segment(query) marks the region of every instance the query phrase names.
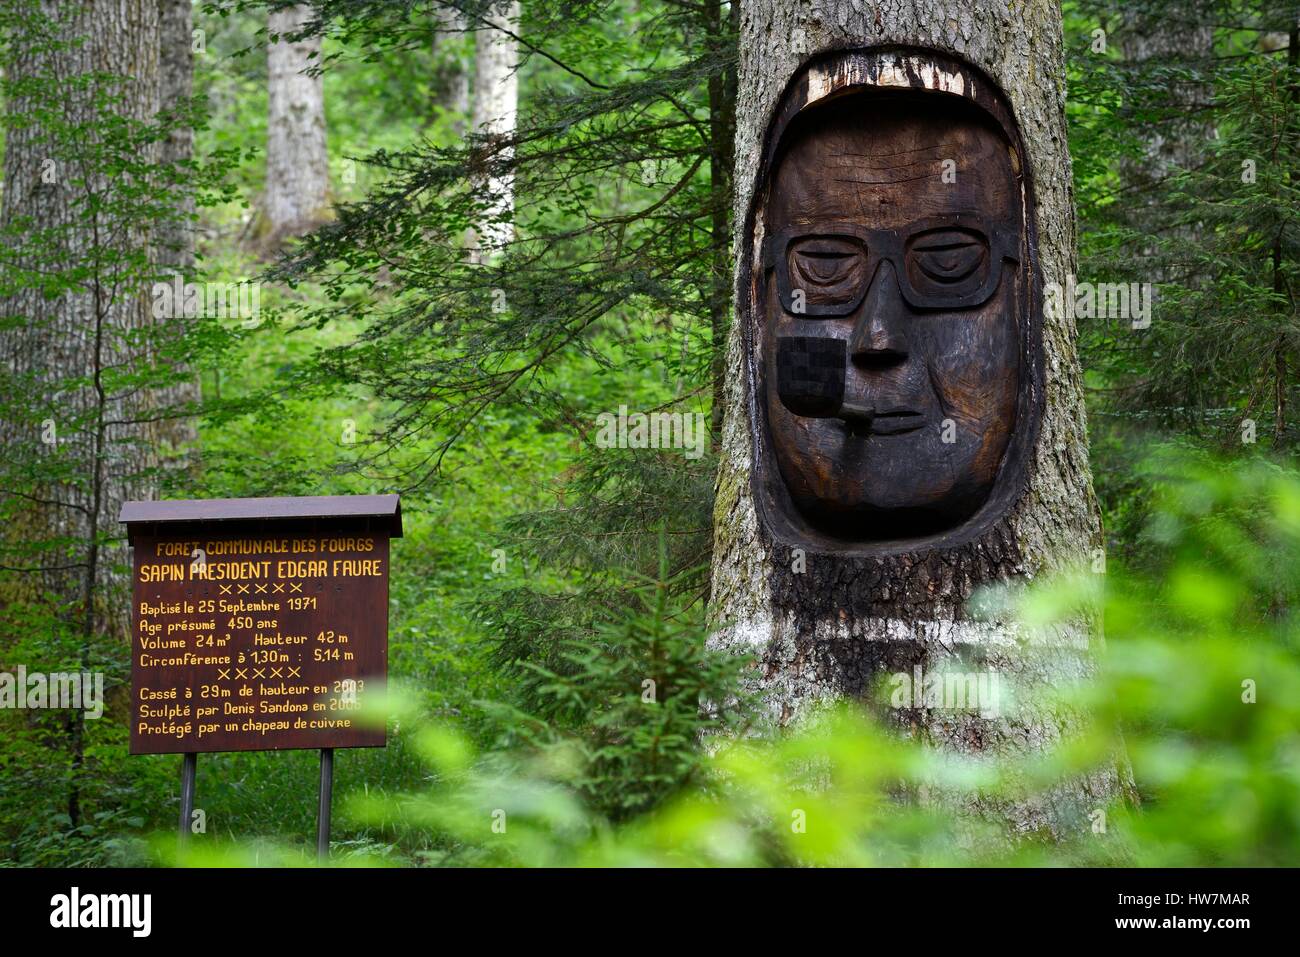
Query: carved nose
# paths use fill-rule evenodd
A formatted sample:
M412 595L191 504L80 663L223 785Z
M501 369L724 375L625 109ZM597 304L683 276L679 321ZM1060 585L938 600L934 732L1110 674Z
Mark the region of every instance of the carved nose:
M908 358L908 344L902 326L906 316L906 311L892 263L887 259L881 263L872 281L850 340L849 351L854 362L866 368L894 366Z

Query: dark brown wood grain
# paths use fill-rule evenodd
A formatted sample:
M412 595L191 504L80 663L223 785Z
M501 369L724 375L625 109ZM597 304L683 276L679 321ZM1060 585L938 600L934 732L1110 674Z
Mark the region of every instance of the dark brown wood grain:
M777 543L849 555L895 553L914 544L939 544L976 524L987 529L1023 482L1024 454L1035 431L1039 394L1033 236L1017 135L992 97L987 103L929 90L873 88L846 92L811 108L777 116L760 186L763 210L751 241L755 403L760 429L754 475L760 511Z

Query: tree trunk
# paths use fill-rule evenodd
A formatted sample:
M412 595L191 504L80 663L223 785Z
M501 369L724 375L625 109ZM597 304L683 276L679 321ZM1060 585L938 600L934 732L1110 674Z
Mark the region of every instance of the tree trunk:
M163 165L181 169L193 159L194 131L189 122L188 104L193 94L193 17L191 0L160 0L159 105L164 114L174 113L166 138L160 146L160 160ZM154 245L156 262L171 267L188 282L195 266L194 220L196 208L193 188L185 188L177 200L174 217L158 224ZM192 416L178 416L160 426L161 438L175 450L196 442L197 433ZM200 385L196 375L184 379L160 397L161 404L172 408L197 403L200 397ZM185 325L188 319L182 314L172 321Z
M91 274L73 290L51 299L39 288L24 288L4 300L5 313L24 316L24 326L0 332L0 353L13 375L48 383L47 395L30 397L34 406L47 401L54 447L76 458L80 475L91 474L85 485L64 483L34 493L48 503L37 526L23 530L31 540L62 538L85 542L105 530L115 533L120 501L143 492L107 481L106 465L95 451L94 421L105 416L119 422L132 417L129 409L116 408L97 414L104 401L97 386L99 369L128 364L132 346L122 338L131 330L151 325L148 300L141 290L116 290L116 264L105 261L110 243L116 242L123 257L148 244L137 223L125 228L105 209L96 220L85 217L84 194L100 194L107 205L115 187L96 166L94 151L65 146L39 124L10 126L4 152L4 188L0 211L0 229L40 229L40 251L49 257L38 267L49 272L86 268ZM17 84L29 79L62 86L69 91L59 99L60 118L66 125L94 130L96 122L95 86L73 91L75 81L96 70L126 78L114 111L137 122L152 121L159 103L159 4L153 0L122 0L84 5L83 10L47 1L32 5L56 22L53 35L61 39L84 37L86 42L55 50L35 42L10 65L8 80ZM139 442L145 427L123 426L115 439L113 475L136 475L150 464L149 442ZM67 594L85 570L80 565L70 579L66 569L52 569L45 575L45 587L56 594ZM6 105L13 115L33 114L49 105L19 98ZM4 423L6 447L28 443L19 423ZM83 378L90 381L69 392L66 381ZM91 426L86 431L68 427L72 424Z
M1274 448L1285 449L1287 434L1287 399L1289 388L1286 336L1281 336L1274 350ZM1290 131L1297 129L1295 119L1300 108L1300 82L1296 82L1297 68L1300 64L1300 22L1293 22L1288 36L1287 51L1288 74L1292 79L1288 87L1288 97L1292 105ZM1294 309L1295 296L1288 288L1283 273L1283 247L1280 233L1273 243L1272 258L1273 290L1278 299L1277 312L1285 316L1289 306ZM1296 132L1287 137L1293 151L1299 144L1295 143Z
M712 272L709 302L711 357L711 433L715 444L721 436L725 402L726 358L730 295L728 289L729 275L734 268L731 255L731 218L728 206L733 185L737 77L735 69L728 69L710 78L708 86L710 149L710 189L712 204L711 242ZM711 48L718 51L732 42L739 19L739 3L730 3L724 23L721 0L709 4L704 15Z
M741 9L734 210L737 227L736 318L728 338L724 421L716 492L712 598L716 646L751 653L760 659L753 678L772 724L786 725L839 698L866 698L883 678L952 668L996 671L1013 679L1020 694L1014 711L993 715L926 707L896 708L888 719L919 739L948 752L996 757L1033 755L1069 735L1082 716L1035 705L1033 697L1059 681L1091 674L1086 623L1030 651L1011 620L977 620L970 600L980 586L1029 581L1045 571L1094 558L1101 543L1100 516L1091 485L1082 387L1072 318L1055 314L1020 321L1021 335L1033 353L1023 365L1022 409L1008 448L1024 444L1017 480L992 497L990 517L967 534L924 536L859 549L824 536L792 537L771 507L764 463L773 454L760 395L765 337L759 288L768 273L759 239L775 195L767 189L769 134L784 112L861 82L848 74L864 70L873 89L911 90L907 95L954 100L933 90L1006 105L1023 143L1024 160L1012 162L1022 186L1024 236L1036 237L1036 255L1030 250L1026 317L1037 311L1044 283L1063 283L1075 269L1074 209L1064 113L1064 59L1059 6L1047 0L1014 6L983 0L946 8L911 0L865 5L845 0L810 5L790 0L745 0ZM1121 787L1118 771L1107 766L1085 781L1064 782L1052 793L1004 799L964 798L962 803L1018 832L1087 833L1090 813ZM842 51L883 48L848 68ZM959 65L950 70L930 65L929 50ZM880 172L870 167L854 181L869 184ZM825 182L851 174L827 169Z
M438 71L437 99L435 104L455 117L454 127L461 134L470 115L470 76L466 66L467 45L465 41L468 29L466 16L456 8L440 6L436 12L438 22L433 45L435 67Z
M518 97L518 43L511 34L517 32L520 13L519 0L495 4L484 18L487 24L476 33L475 75L472 132L486 139L488 153L477 185L484 198L479 227L472 232L468 242L471 261L482 262L513 240L514 183L512 174L496 172L495 168L510 161L510 148L499 148L498 143L513 136L516 128Z
M14 118L57 114L58 126L10 124L5 149L0 229L23 238L13 247L14 265L69 282L55 297L28 279L3 302L3 314L23 317L23 324L0 331L0 360L19 394L3 396L9 414L0 426L6 457L4 491L21 495L23 509L1 539L7 558L28 549L29 559L19 569L28 588L6 589L5 598L38 602L55 595L54 615L66 635L75 636L82 670L90 666L92 645L103 636L117 641L129 634L127 608L116 568L126 562L118 537L117 517L123 500L151 495L157 428L148 421L153 397L146 388L111 389L113 371L142 366L140 334L153 323L138 267L149 244L148 225L133 219L119 190L132 188L110 160L98 154L114 115L142 124L154 120L159 98L159 5L157 0L122 0L77 4L31 2L13 37L5 82L22 92L5 105ZM66 810L74 827L81 822L80 784L84 750L84 712L72 711L65 728L72 760ZM106 100L101 74L111 75L114 98Z
M1183 82L1170 96L1176 115L1145 135L1143 158L1122 158L1119 166L1124 186L1138 201L1128 200L1126 204L1138 208L1131 215L1140 220L1145 209L1152 205L1152 195L1176 168L1196 169L1204 159L1207 143L1214 138L1213 124L1208 118L1214 92L1202 84ZM1180 21L1139 11L1124 11L1119 42L1129 68L1140 70L1152 60L1165 66L1187 64L1204 75L1210 73L1214 52L1214 26L1196 22L1194 15Z
M193 93L192 4L189 0L160 0L160 108L165 111L184 110ZM164 224L159 229L156 243L158 262L175 266L183 274L193 268L194 261L193 225L190 218L194 215L195 205L193 193L188 191L178 205L178 216L173 222ZM188 122L174 122L161 146L161 162L166 165L181 164L190 161L193 155L194 131Z
M311 6L302 4L270 13L267 28L273 39L268 48L268 115L267 182L263 206L267 218L266 239L272 245L310 230L327 217L328 163L322 76L303 72L320 66L320 36L296 40L285 39L301 31L313 16Z

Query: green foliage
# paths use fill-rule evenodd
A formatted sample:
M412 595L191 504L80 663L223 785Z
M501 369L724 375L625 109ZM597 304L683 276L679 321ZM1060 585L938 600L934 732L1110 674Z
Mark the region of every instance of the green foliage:
M1140 574L1112 562L1102 591L1106 641L1104 679L1086 699L1101 727L1111 722L1122 730L1143 804L1112 817L1111 827L1131 843L1133 856L1145 866L1290 865L1300 851L1300 775L1296 758L1300 742L1300 639L1296 610L1300 602L1300 472L1259 457L1234 464L1180 447L1163 449L1144 464L1155 492L1145 534L1155 560ZM1085 590L1060 586L1038 608L1062 611Z
M701 608L684 608L667 573L667 550L661 546L660 576L629 593L628 607L599 616L590 631L577 633L557 643L552 666L520 658L504 662L506 676L518 675L522 698L534 703L530 712L516 706L503 709L501 724L509 730L509 741L525 743L545 756L557 753L573 767L569 783L592 810L615 822L652 809L683 788L695 785L701 761L700 743L705 734L744 732L747 710L739 695L739 673L744 663L727 654L708 650Z
M447 34L436 0L319 2L335 222L270 265L256 244L255 199L263 182L265 2L221 1L195 13L208 47L196 60L195 167L159 169L144 160L171 122L131 123L113 115L121 78L98 74L71 86L7 83L4 127L43 122L50 148L89 190L77 224L27 223L11 236L0 293L76 293L157 278L143 247L123 256L103 242L73 262L61 250L89 216L147 231L187 189L199 189L201 278L235 282L265 270L261 324L154 329L128 342L135 358L107 376L110 394L175 385L186 366L203 377L193 469L148 470L169 498L402 490L406 535L393 548L389 673L410 695L391 704L388 748L339 755L334 860L346 865L1292 864L1300 853L1297 782L1297 477L1290 465L1248 455L1240 422L1257 418L1261 444L1283 452L1295 436L1297 68L1269 34L1290 31L1294 13L1262 4L1067 2L1070 124L1084 279L1156 283L1153 327L1080 319L1096 482L1105 512L1110 566L998 599L1032 629L1100 610L1107 640L1098 681L1043 703L1093 715L1079 741L1030 763L954 762L849 709L770 741L755 736L741 689L745 662L709 652L704 621L715 459L661 449L608 449L596 444L594 415L620 408L714 413L716 360L728 319L735 10L717 2L524 2L521 127L508 141L467 136L445 97L457 70L471 69L474 38ZM67 713L0 713L0 861L6 864L312 864L313 753L204 755L197 790L209 826L182 855L164 834L174 826L176 757L127 757L127 644L104 627L87 636L66 590L44 595L28 573L9 574L23 600L0 600L0 666L103 670L111 694L104 719L86 722L83 765L69 762ZM1113 807L1064 843L1008 842L985 816L952 813L936 794L993 804L1108 762L1123 745L1141 804ZM0 419L26 425L0 464L0 520L22 522L36 487L88 488L81 456L45 454L38 428L52 414L67 435L86 434L92 420L55 407L47 384L8 368L0 371ZM515 178L515 241L481 263L466 259L464 233L493 204L487 171ZM1211 23L1209 57L1189 42L1135 52L1124 44L1177 7L1179 30ZM12 567L77 555L88 539L72 535L4 542ZM63 95L99 98L91 124L70 123ZM86 387L86 370L58 369L58 389ZM86 813L74 825L64 795L76 780ZM1188 449L1231 444L1238 463ZM1190 437L1152 458L1151 442L1172 434ZM456 0L473 25L486 0ZM1098 25L1111 40L1101 54L1091 48ZM1256 160L1256 181L1242 180L1242 159ZM1149 163L1156 140L1178 149Z
M1295 175L1300 166L1300 41L1293 4L1228 0L1142 0L1122 5L1088 0L1066 5L1071 74L1070 129L1081 224L1081 281L1151 283L1155 297L1149 328L1133 329L1129 316L1080 319L1081 346L1102 427L1130 434L1172 429L1190 432L1223 448L1261 441L1285 449L1295 440L1296 367L1300 359L1300 304L1295 296L1300 275L1300 198ZM1104 31L1105 50L1097 50L1097 30Z
M357 466L380 471L403 489L433 486L472 441L480 420L494 414L581 445L568 463L566 505L532 522L525 539L575 538L576 528L623 539L623 559L635 547L640 571L653 571L653 540L644 510L675 511L657 500L674 466L692 483L691 504L708 495L709 474L678 459L628 462L613 479L609 449L594 453L589 434L594 413L620 407L709 412L713 360L725 325L730 239L727 223L730 183L712 172L711 160L728 151L729 103L710 99L709 79L734 68L734 34L714 15L673 5L573 4L562 11L525 7L525 107L515 136L493 139L475 135L445 143L430 139L370 156L377 186L273 271L276 279L319 282L325 300L298 313L300 328L322 328L346 317L359 323L354 337L323 349L301 367L299 381L318 389L363 389L382 405L358 452ZM437 4L414 5L425 12L350 2L326 5L323 17L340 36L385 37L386 48L403 49L418 36L423 43ZM478 260L466 256L465 233L495 207L497 182L514 182L513 241ZM709 536L702 521L689 545L698 566ZM472 23L486 4L462 4ZM602 499L589 502L582 493L599 487ZM619 515L640 515L635 529Z
M1062 575L1007 598L1024 630L1046 629L1099 607L1107 634L1096 681L1060 692L1059 705L1085 706L1092 719L1078 739L1036 761L977 762L940 755L846 706L777 739L727 736L714 741L693 786L652 810L620 821L586 801L590 754L579 741L479 755L458 734L427 724L413 738L430 771L430 787L419 793L358 798L350 812L387 833L437 833L439 849L418 859L432 864L561 866L1008 865L1270 866L1292 863L1300 852L1300 762L1300 651L1295 610L1300 579L1300 472L1260 459L1236 466L1171 447L1146 464L1160 478L1148 534L1159 544L1160 570L1132 571L1114 562L1103 576L1088 570ZM1098 807L1078 834L1059 843L1008 842L986 817L954 812L945 801L1020 795L1066 777L1088 773L1113 756L1125 744L1141 803ZM559 698L590 706L592 699L561 681Z

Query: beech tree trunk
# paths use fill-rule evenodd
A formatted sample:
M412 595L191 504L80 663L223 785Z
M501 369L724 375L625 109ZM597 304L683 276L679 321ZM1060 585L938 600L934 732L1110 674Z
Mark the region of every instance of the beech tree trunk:
M328 162L322 76L304 72L320 66L321 39L317 36L298 40L285 39L299 31L313 18L312 9L307 3L271 12L267 27L272 38L281 37L268 46L268 127L266 192L262 203L267 220L267 239L270 245L308 231L325 219L328 213Z
M466 65L468 25L466 16L456 8L443 6L437 9L437 29L433 45L435 66L439 74L439 85L436 105L457 117L456 128L461 134L470 116L471 100L470 75Z
M113 238L123 256L148 245L149 237L136 226L122 227L107 209L92 221L75 204L77 190L111 196L113 185L94 168L93 144L86 143L86 154L59 144L40 124L10 126L4 152L4 188L0 211L0 228L46 231L33 247L20 246L15 253L52 258L23 264L51 272L86 267L92 273L72 291L51 299L35 288L22 289L3 301L4 314L23 316L25 325L0 332L0 352L11 374L47 383L46 395L29 397L35 407L47 402L54 448L74 458L85 483L60 483L33 493L45 504L35 503L29 514L37 523L21 533L31 540L93 541L103 532L115 533L120 502L145 490L113 481L113 476L137 475L150 465L152 426L104 425L132 418L135 406L107 408L99 381L103 369L130 364L132 351L124 336L152 322L144 290L117 289L113 263L106 262L108 236ZM84 42L53 51L35 42L29 56L20 52L8 78L15 83L31 78L69 90L60 100L62 122L91 129L96 123L92 89L73 91L78 78L97 71L126 78L115 112L136 121L153 120L159 104L159 5L157 0L119 0L73 5L43 1L38 9L57 22L53 32L61 39L84 37ZM51 561L43 575L45 587L58 594L71 594L88 569L79 561L71 570ZM6 423L6 447L35 446L20 423ZM45 105L19 99L5 105L16 116ZM84 378L79 387L70 390L65 383ZM110 446L114 462L106 462Z
M113 371L145 365L140 336L153 323L145 288L131 266L149 247L148 227L121 210L122 175L105 167L98 150L104 124L101 83L92 75L111 74L115 98L109 110L131 121L153 121L159 102L159 0L106 0L76 5L43 0L27 4L29 14L13 37L6 80L29 90L5 105L14 117L56 112L62 126L10 125L4 153L4 185L0 229L24 236L11 251L16 267L70 280L69 287L53 298L29 281L0 303L2 315L22 317L23 323L0 328L0 358L17 394L3 397L10 416L0 422L5 496L19 496L22 510L0 533L6 568L4 598L35 602L57 595L52 614L80 645L81 668L90 666L91 645L103 636L119 640L129 636L128 611L115 567L126 562L117 520L123 500L150 496L158 427L150 421L155 396L146 388L111 388ZM80 771L84 757L84 712L69 712L66 729L72 761L66 811L74 827L81 822Z
M486 199L479 226L470 236L469 246L471 261L481 261L510 242L513 237L514 184L512 175L495 172L494 167L510 159L509 149L492 150L494 144L513 135L517 126L519 45L512 35L518 30L520 7L518 0L494 4L485 17L486 25L476 33L474 100L471 124L473 133L486 138L493 155L486 158L484 171L478 183Z
M1198 84L1180 83L1177 89L1178 118L1161 123L1161 129L1150 132L1146 139L1145 154L1141 159L1123 158L1119 169L1127 190L1136 193L1141 206L1149 205L1148 196L1176 167L1195 168L1203 158L1207 142L1213 138L1213 124L1206 118L1213 101L1212 90ZM1196 22L1195 16L1182 20L1175 20L1141 11L1124 11L1119 41L1124 59L1134 67L1151 60L1185 61L1207 73L1214 54L1214 27Z
M164 114L177 113L166 138L160 145L160 163L181 168L193 158L194 130L182 113L188 116L187 103L193 95L193 8L191 0L161 0L159 26L159 106ZM173 268L188 281L195 265L195 197L192 189L186 187L177 199L174 217L159 224L155 232L154 253L156 262ZM161 426L161 437L175 450L192 443L198 438L193 418L178 415ZM197 375L184 379L160 397L161 405L176 408L200 400L200 387ZM186 317L178 316L173 321L184 325Z
M752 653L760 660L752 679L775 726L813 715L820 704L864 696L886 674L939 671L958 660L1015 676L1022 700L1001 717L919 708L889 716L906 732L948 753L995 757L1034 755L1071 734L1081 716L1035 704L1032 692L1092 673L1086 622L1031 650L1011 620L977 620L969 601L979 586L1029 581L1048 571L1093 558L1102 541L1098 506L1092 490L1082 387L1072 318L1044 316L1042 327L1042 409L1037 441L1028 453L1026 487L1003 517L971 542L876 557L845 557L808 549L803 569L758 517L752 483L756 430L743 328L745 314L739 309L727 342L723 427L715 502L711 613L719 627L712 640L717 647ZM734 217L738 234L736 302L747 302L746 277L760 268L758 244L748 242L766 133L787 84L804 63L821 51L903 44L940 51L980 68L1001 88L1018 119L1028 157L1042 281L1062 283L1075 269L1075 225L1064 113L1064 58L1059 4L1046 0L1010 5L989 0L944 4L907 0L865 4L851 0L743 0L740 21ZM1092 812L1122 789L1122 774L1109 765L1087 779L1063 782L1051 793L1011 800L963 795L962 804L1001 823L1012 833L1086 834Z
M159 66L160 82L159 105L163 111L181 110L193 94L192 0L160 0L160 23ZM188 190L180 200L177 219L159 229L156 244L158 262L174 265L181 273L191 269L194 263L194 243L192 217L195 210L194 195ZM167 139L162 143L160 159L165 165L188 162L193 156L194 132L189 123L172 124Z
M1137 231L1177 236L1192 244L1198 235L1198 226L1168 222L1171 212L1160 208L1160 196L1167 179L1179 169L1194 170L1200 166L1215 135L1210 109L1214 92L1203 84L1179 83L1171 106L1176 105L1178 115L1145 131L1142 157L1122 157L1117 167L1125 196L1120 213ZM1214 53L1214 27L1195 22L1195 18L1175 21L1140 11L1125 11L1118 40L1125 60L1131 67L1142 67L1152 60L1171 66L1184 62L1208 74ZM1145 272L1144 282L1187 282L1184 270L1167 268L1157 249L1146 248L1139 258Z

